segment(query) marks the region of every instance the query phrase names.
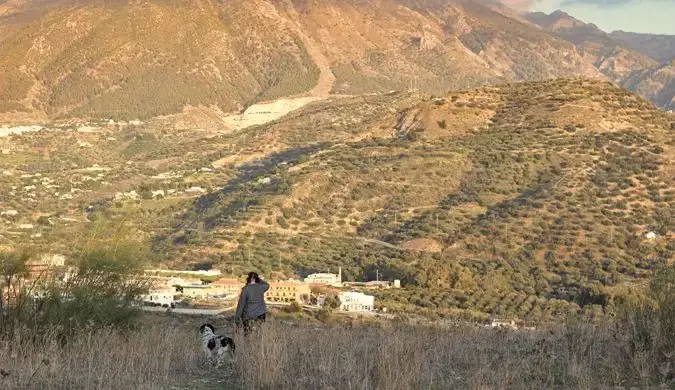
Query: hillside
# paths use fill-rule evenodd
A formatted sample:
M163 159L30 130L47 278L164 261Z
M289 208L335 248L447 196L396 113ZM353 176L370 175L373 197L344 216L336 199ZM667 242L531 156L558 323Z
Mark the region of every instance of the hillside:
M623 86L630 89L643 96L651 100L657 105L666 109L675 110L675 56L671 60L660 65L634 72L623 82Z
M592 24L587 24L561 11L556 11L548 15L540 12L528 15L529 20L576 45L581 53L588 56L594 65L599 70L615 83L621 83L632 71L641 70L656 65L656 61L639 52L623 46L612 39L609 35Z
M599 77L598 73L569 43L539 30L491 2L385 0L378 3L340 0L315 2L254 0L218 1L214 0L134 1L61 0L49 1L6 1L0 8L0 113L2 122L22 123L69 117L113 118L127 120L180 112L187 106L202 106L225 112L240 111L252 102L294 95L360 94L412 88L435 94L507 80L531 80L574 76Z
M26 242L38 250L70 253L85 234L96 234L91 224L109 223L127 228L150 244L158 262L181 267L207 263L236 276L252 268L277 277L294 277L342 267L347 280L373 280L378 269L381 278L400 278L408 288L377 294L382 303L394 309L427 309L439 313L488 313L538 319L584 308L599 311L611 308L613 297L627 286L647 278L654 267L673 259L673 116L654 109L649 103L609 84L575 79L502 85L454 93L435 99L405 93L333 98L314 103L275 122L230 133L177 128L164 118L133 124L55 122L44 130L11 137L0 160L4 244ZM645 237L650 231L657 235L653 241Z
M620 86L628 89L653 102L658 106L668 109L675 107L675 70L671 64L672 37L643 34L617 33L608 34L591 24L587 24L561 11L556 11L550 14L538 12L527 15L528 20L559 37L573 43L583 55L590 59L594 66L611 81Z
M625 46L632 48L633 50L641 52L660 62L665 62L675 57L675 36L671 35L666 35L644 34L620 31L614 31L609 34L611 38Z

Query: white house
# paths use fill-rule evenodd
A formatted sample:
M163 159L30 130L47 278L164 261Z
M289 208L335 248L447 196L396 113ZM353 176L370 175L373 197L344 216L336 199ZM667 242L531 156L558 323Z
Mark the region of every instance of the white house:
M143 302L164 306L164 305L171 306L175 304L174 296L175 290L171 288L166 288L164 289L150 290L148 294L144 294L141 298Z
M160 189L155 191L156 190L151 191L152 197L155 198L161 197L165 197L165 191Z
M652 241L657 239L658 237L658 236L655 232L651 231L644 236L649 240Z
M310 284L334 285L336 286L341 285L342 279L341 268L339 268L338 274L326 273L319 273L311 274L304 278L304 282Z
M344 311L357 312L369 312L374 310L374 303L375 297L361 293L361 292L350 291L348 292L341 292L338 296L341 302L340 310Z
M514 320L500 319L491 319L489 325L488 323L487 327L492 328L502 328L517 329L517 326Z
M41 262L50 266L58 267L62 267L65 266L66 259L65 256L58 254L45 254L41 256Z
M186 193L195 193L204 194L207 192L206 190L202 188L197 186L193 186L188 189L185 190Z

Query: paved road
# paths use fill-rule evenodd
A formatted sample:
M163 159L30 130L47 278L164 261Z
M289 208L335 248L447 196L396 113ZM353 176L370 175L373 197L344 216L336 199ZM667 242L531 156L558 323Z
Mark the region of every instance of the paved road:
M406 250L400 247L380 240L359 237L355 237L355 239L359 239L367 243L375 244L387 247L393 249L402 250Z

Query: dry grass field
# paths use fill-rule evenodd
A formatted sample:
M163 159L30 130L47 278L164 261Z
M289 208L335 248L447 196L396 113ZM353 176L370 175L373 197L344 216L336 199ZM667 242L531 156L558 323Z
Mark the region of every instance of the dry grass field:
M565 323L530 331L497 330L463 324L448 326L412 325L403 321L357 325L327 324L272 318L259 332L247 338L235 333L237 352L234 360L218 368L210 368L204 364L198 331L199 323L207 320L220 326L220 331L229 334L232 328L222 319L182 318L166 315L143 318L139 330L125 332L109 329L85 330L65 345L59 345L49 332L39 335L25 333L0 343L0 368L7 375L0 380L1 387L8 389L201 389L241 388L246 389L443 389L454 388L491 389L653 388L673 386L673 355L672 321L654 311L649 314L636 310L615 322L591 323L571 319Z

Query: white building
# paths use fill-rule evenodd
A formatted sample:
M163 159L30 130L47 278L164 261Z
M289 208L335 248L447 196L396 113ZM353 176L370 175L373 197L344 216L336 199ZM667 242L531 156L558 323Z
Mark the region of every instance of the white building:
M174 295L176 290L167 288L165 289L151 290L146 294L141 297L142 301L152 304L164 306L171 306L175 305Z
M339 268L338 274L326 273L317 273L308 275L304 280L305 283L311 284L332 285L336 286L340 286L342 282L341 268Z
M200 187L194 186L184 191L187 193L195 193L204 194L208 191Z
M489 325L488 323L487 327L492 328L501 328L518 329L514 320L500 319L491 319Z
M338 296L341 302L340 310L344 311L355 312L369 312L374 310L374 303L375 297L361 293L361 292L350 291L348 292L341 292Z
M66 259L65 256L58 254L45 254L41 256L41 262L44 264L51 266L57 267L61 267L65 266Z
M655 232L651 231L644 236L649 240L652 241L657 240L658 236Z

